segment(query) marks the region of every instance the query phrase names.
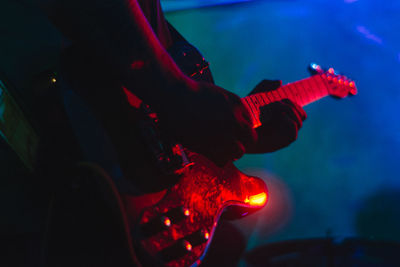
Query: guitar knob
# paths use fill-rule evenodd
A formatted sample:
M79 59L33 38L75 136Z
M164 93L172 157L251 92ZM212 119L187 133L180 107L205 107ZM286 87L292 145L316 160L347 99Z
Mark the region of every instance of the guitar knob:
M193 248L193 244L191 244L188 240L184 239L181 239L171 246L167 248L166 248L158 253L158 258L165 262L169 262L177 259L182 257L191 252Z
M190 216L190 210L186 208L182 207L178 207L176 208L170 209L165 215L169 217L175 221L179 221L189 216Z
M198 231L197 231L190 235L186 237L186 240L190 242L193 246L195 246L199 245L208 241L210 237L210 233L207 230L203 229Z
M140 228L140 232L143 238L147 238L169 228L173 224L173 220L170 218L166 216L162 216L153 219L148 222L141 225Z
M164 224L164 227L168 227L167 228L171 226L172 222L171 222L170 218L169 218L165 216L164 215L161 219L163 224Z
M146 238L152 236L162 231L167 229L172 226L172 224L176 223L184 219L185 218L190 216L190 210L186 208L182 207L177 207L171 209L162 215L157 217L153 219L148 222L141 225L141 233L145 239Z
M166 262L170 262L171 261L179 258L191 252L193 248L199 245L208 241L210 237L210 233L207 230L204 229L197 231L188 236L187 236L183 239L178 240L175 244L159 252L159 258Z

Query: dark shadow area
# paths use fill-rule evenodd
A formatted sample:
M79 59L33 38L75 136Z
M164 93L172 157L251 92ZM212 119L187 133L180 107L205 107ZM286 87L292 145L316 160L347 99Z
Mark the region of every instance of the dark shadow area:
M355 219L355 227L358 235L361 236L382 240L395 241L400 241L400 189L395 188L393 189L386 189L376 193L377 194L372 195L364 200Z
M273 243L259 247L245 254L245 259L249 266L268 266L272 267L283 266L287 267L296 266L305 266L338 267L342 266L375 267L382 266L387 267L398 266L399 261L398 254L400 250L400 243L354 238L349 238L339 242L335 242L335 240L330 238L317 238L313 239L293 240L283 242Z
M202 267L221 266L230 267L237 266L241 258L246 247L247 242L245 238L239 230L233 224L228 221L223 221L223 219L217 227L211 244L209 248L206 256L203 261L201 265Z

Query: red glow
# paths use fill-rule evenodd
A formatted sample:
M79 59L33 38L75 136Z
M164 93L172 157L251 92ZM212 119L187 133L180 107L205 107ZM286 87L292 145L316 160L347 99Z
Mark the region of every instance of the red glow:
M338 82L340 83L338 84L343 84L343 80L341 79L340 78Z
M166 227L170 227L171 225L172 224L170 219L166 217L166 218L163 219L163 222Z
M210 236L208 232L206 232L204 233L204 237L207 241L208 240Z
M256 122L253 126L254 129L259 127L263 124L260 122Z
M335 77L334 79L333 77L333 82L337 83L338 79Z
M192 245L187 241L184 241L184 245L186 250L189 251L193 250L192 249Z
M250 197L245 199L245 203L247 203L251 205L252 206L263 206L266 202L267 198L267 194L264 192L263 192L256 195L250 196Z
M350 88L351 87L355 87L355 83L353 81L349 83Z
M123 87L123 90L127 98L128 103L132 106L136 108L139 108L142 102L139 98L127 89L128 88Z
M131 65L131 68L135 70L137 70L143 68L145 66L145 62L142 60L138 60L134 61Z
M183 212L186 217L187 217L191 214L190 213L189 209L184 209L184 212Z
M334 74L334 69L333 68L329 68L328 72L331 74Z

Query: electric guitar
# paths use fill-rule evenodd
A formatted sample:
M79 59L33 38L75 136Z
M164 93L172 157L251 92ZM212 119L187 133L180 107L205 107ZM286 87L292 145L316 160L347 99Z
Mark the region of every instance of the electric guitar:
M309 65L309 70L312 76L308 78L284 85L277 89L269 92L259 93L242 98L242 102L250 112L252 115L253 128L261 126L260 115L260 107L261 107L275 101L279 101L286 98L298 104L303 107L309 104L329 95L338 98L343 98L350 94L351 95L357 95L357 89L354 81L350 80L346 76L337 74L333 68L329 68L328 71L324 71L319 65L313 63Z
M142 263L150 265L175 267L197 266L205 254L214 234L217 223L224 211L228 210L228 213L237 217L244 216L265 206L268 199L268 194L266 185L260 178L248 176L240 172L232 163L222 168L218 167L205 157L176 145L174 149L174 154L182 158L182 166L175 171L181 177L178 183L172 187L161 192L137 197L122 194L137 256ZM260 107L269 103L287 98L303 106L329 95L339 98L358 93L355 83L344 76L336 74L332 68L324 72L318 65L312 64L310 69L314 75L308 78L282 86L274 91L259 93L242 98L243 103L252 115L253 124L254 128L261 126L260 115Z

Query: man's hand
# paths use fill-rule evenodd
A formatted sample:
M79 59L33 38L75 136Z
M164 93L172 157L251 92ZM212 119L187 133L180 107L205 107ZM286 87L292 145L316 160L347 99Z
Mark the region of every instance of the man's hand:
M196 152L203 154L218 165L223 166L227 163L242 157L248 146L252 146L256 139L256 133L252 126L250 115L238 96L224 89L209 83L195 83L195 88L186 88L180 91L181 93L174 98L169 98L168 105L159 105L158 115L159 114L162 130L167 132L186 147Z
M272 103L260 109L262 126L253 130L250 115L238 96L224 89L209 83L196 83L194 87L186 85L184 89L171 88L171 95L162 97L164 105L155 105L161 108L157 110L163 130L167 132L186 147L207 157L218 165L223 166L229 162L240 158L245 153L265 153L272 152L287 146L297 139L297 135L306 117L305 111L298 105L287 99ZM281 81L262 80L250 94L275 90L281 86ZM177 95L176 90L181 92Z
M288 99L283 99L285 100L274 102L265 106L260 109L260 118L262 125L256 129L258 140L246 147L246 153L266 153L278 150L287 146L297 139L298 131L302 127L302 123L307 117L305 112L302 107ZM282 85L281 81L262 80L249 95L262 92L269 92L277 89Z

